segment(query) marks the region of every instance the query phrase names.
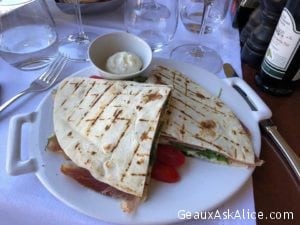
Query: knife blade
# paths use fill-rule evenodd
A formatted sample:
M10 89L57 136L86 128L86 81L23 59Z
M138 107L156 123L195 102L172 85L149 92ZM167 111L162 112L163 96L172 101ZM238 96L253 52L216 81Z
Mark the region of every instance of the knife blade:
M271 119L267 119L259 122L260 126L264 132L268 135L278 148L286 159L290 167L295 174L298 180L299 182L300 180L300 159L298 156L291 147L287 143L279 132L276 125L275 125ZM257 107L255 107L255 105L243 90L238 86L233 84L232 86L243 98L247 103L251 109L253 111L257 111ZM235 70L233 68L230 63L224 63L223 66L224 71L227 78L235 77L239 77Z

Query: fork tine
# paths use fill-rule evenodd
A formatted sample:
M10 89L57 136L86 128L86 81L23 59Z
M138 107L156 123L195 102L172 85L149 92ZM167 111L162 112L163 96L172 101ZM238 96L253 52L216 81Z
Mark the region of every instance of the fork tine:
M64 56L62 58L53 70L52 75L47 77L46 82L51 83L55 81L60 74L63 69L66 65L68 61L68 57Z
M46 81L48 77L52 74L52 72L56 67L59 62L60 64L60 62L63 58L62 59L63 55L59 54L58 55L55 59L50 65L46 71L39 77L39 80Z

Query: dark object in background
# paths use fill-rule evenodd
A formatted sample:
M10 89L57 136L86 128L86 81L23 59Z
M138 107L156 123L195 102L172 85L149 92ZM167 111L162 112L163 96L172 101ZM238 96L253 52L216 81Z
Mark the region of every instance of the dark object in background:
M259 4L259 0L233 0L230 9L232 17L232 26L235 28L239 28L240 31L243 27L244 27L248 20L250 15Z
M300 79L300 12L300 0L288 0L288 1L282 13L271 41L269 45L262 64L260 73L255 78L257 84L264 91L273 95L288 95L293 92L296 84L296 81Z
M256 69L259 69L264 57L265 53L270 42L276 26L283 8L285 6L286 0L262 0L262 8L263 6L262 15L262 20L258 26L253 30L250 36L246 41L246 42L242 48L241 56L242 62L243 62Z
M254 29L261 23L262 19L262 7L260 6L254 10L250 16L249 20L248 21L241 31L240 34L240 42L241 46L243 46L248 38L251 34Z

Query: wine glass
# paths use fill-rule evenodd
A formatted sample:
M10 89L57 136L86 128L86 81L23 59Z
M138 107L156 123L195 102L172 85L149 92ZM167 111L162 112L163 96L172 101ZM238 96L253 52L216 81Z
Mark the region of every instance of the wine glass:
M83 28L82 18L81 15L80 0L65 0L63 1L67 4L69 3L74 5L78 30L78 32L74 34L71 34L61 41L59 47L59 52L60 52L68 56L71 60L87 61L89 60L88 55L88 48L92 40L96 38L97 34L89 32L85 32Z
M171 51L170 56L171 58L189 63L195 64L213 73L217 73L221 70L222 66L222 60L219 54L213 49L198 43L196 44L192 43L190 44L184 44L176 47ZM202 35L206 33L212 31L207 31L208 26L207 25L207 20L213 5L215 1L213 0L181 0L180 5L180 10L184 10L184 8L193 5L191 4L196 4L202 6L198 10L197 14L201 16L201 20L199 26L199 35Z
M161 51L169 42L169 41L173 39L177 27L178 19L178 7L177 0L126 0L124 7L124 23L127 32L132 33L140 37L146 41L150 45L151 49L155 52Z
M34 1L30 0L0 0L0 57L6 61L9 64L20 70L28 71L40 69L48 65L57 52L58 40L54 22L45 0L38 0Z

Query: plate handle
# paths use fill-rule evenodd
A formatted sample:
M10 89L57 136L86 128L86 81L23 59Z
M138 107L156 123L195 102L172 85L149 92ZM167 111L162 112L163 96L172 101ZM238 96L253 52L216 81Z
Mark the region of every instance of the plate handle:
M22 127L24 123L32 123L34 122L36 117L36 112L31 112L33 113L17 115L10 120L9 127L8 135L7 152L6 169L8 174L13 175L18 175L33 172L37 170L37 163L36 159L32 158L25 160L21 160L21 151L22 131Z
M266 119L271 118L272 114L271 110L269 108L257 94L244 80L236 77L231 77L233 78L227 78L223 79L224 82L232 87L241 95L252 110L251 112L256 120L259 121Z

